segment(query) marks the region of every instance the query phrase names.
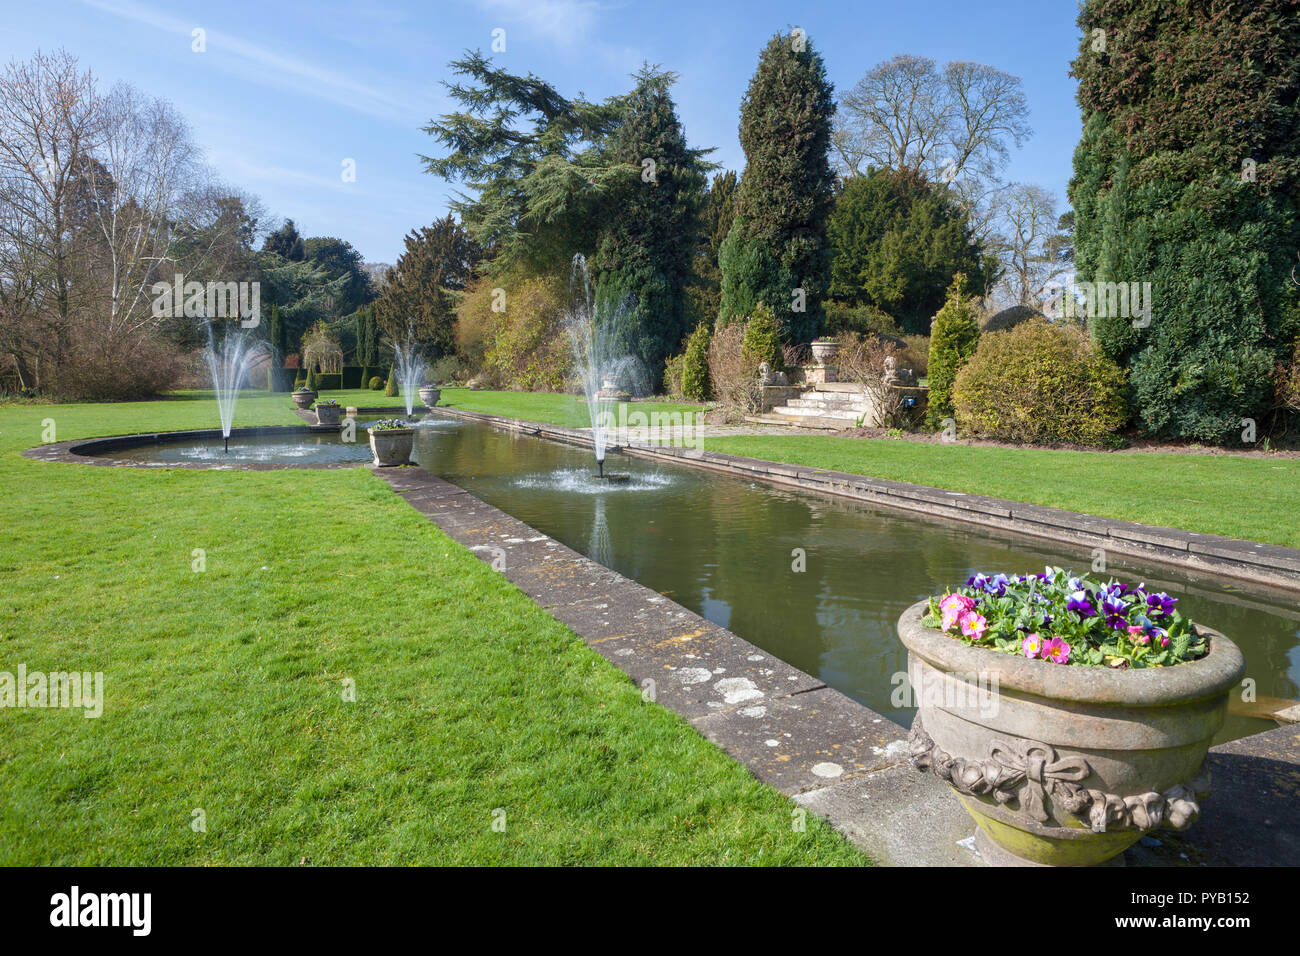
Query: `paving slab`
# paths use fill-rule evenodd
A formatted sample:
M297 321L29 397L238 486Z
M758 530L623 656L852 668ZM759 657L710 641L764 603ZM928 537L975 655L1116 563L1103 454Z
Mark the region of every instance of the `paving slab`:
M878 863L891 866L982 866L986 864L972 848L976 825L945 784L930 774L918 772L904 763L834 785L801 793L793 797L797 803L823 818L867 852Z
M841 693L825 687L773 701L761 701L695 719L693 723L698 730L748 767L759 779L791 795L904 762L908 754L904 728L871 712Z

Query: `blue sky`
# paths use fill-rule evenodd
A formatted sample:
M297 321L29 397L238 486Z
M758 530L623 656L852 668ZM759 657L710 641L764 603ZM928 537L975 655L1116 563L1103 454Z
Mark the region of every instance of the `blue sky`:
M192 125L196 140L223 179L259 195L274 218L294 218L304 235L336 235L348 240L370 261L395 261L405 233L442 215L453 187L424 173L416 155L436 148L420 127L451 106L439 81L450 77L445 65L468 47L490 51L493 29L504 28L506 48L495 60L514 73L534 72L571 97L580 91L592 100L627 90L631 73L647 60L681 74L674 94L691 145L719 147L713 158L728 168L744 169L737 133L739 103L764 42L776 31L802 26L822 54L837 91L847 91L871 65L900 53L984 62L1023 77L1035 136L1013 156L1007 177L1053 189L1062 207L1080 121L1068 65L1076 50L1076 4L1067 0L955 0L778 3L761 0L726 2L655 0L448 0L444 2L199 2L184 0L47 0L35 5L6 0L0 57L25 59L37 49L65 48L106 82L124 80L175 103ZM192 52L192 30L206 30L206 53ZM349 158L356 163L356 182L344 182L340 173Z

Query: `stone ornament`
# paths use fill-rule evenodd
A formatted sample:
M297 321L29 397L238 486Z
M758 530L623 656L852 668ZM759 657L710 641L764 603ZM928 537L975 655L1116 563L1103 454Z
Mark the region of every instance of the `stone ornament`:
M992 739L987 758L975 761L943 752L924 730L919 715L915 718L909 738L909 759L914 769L932 772L962 794L988 796L1002 806L1021 813L1042 825L1050 821L1046 798L1089 825L1093 833L1132 827L1143 831L1165 826L1178 830L1186 829L1200 817L1199 801L1209 794L1208 772L1204 765L1191 781L1171 787L1163 793L1150 792L1125 797L1081 786L1093 771L1084 757L1059 758L1052 746L1035 740Z

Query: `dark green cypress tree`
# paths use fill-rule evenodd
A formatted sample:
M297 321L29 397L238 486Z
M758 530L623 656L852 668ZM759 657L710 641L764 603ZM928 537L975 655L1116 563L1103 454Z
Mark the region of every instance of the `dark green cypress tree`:
M774 36L764 49L741 106L740 140L748 161L739 185L736 218L720 252L722 290L721 323L749 315L760 301L772 309L788 340L805 343L820 333L824 324L823 300L829 284L831 256L825 227L833 204L833 176L828 157L835 106L822 59L802 33Z
M1300 333L1297 287L1287 281L1300 243L1300 108L1300 19L1291 0L1257 0L1208 4L1198 0L1087 0L1080 13L1081 52L1073 64L1084 120L1083 137L1076 150L1070 196L1075 213L1076 260L1080 282L1151 283L1150 316L1093 313L1089 325L1106 353L1127 367L1136 422L1147 434L1204 441L1240 440L1244 418L1263 419L1271 398L1270 371Z
M268 390L272 392L285 391L285 376L283 371L284 355L284 336L283 325L278 306L273 304L270 311L270 319L268 343L272 351L271 359L268 372Z
M656 387L667 357L677 352L691 325L686 287L691 278L701 230L701 214L706 194L704 151L689 149L669 91L676 75L644 67L639 73L626 116L603 148L603 161L625 167L627 174L605 204L605 223L593 261L597 312L603 321L617 322L618 349L642 360L651 387Z

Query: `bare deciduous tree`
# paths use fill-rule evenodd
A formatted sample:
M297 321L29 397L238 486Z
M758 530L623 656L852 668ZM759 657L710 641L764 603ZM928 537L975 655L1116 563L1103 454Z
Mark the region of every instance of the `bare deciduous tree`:
M991 244L1003 265L1003 277L995 297L1006 304L1024 306L1042 310L1046 299L1045 286L1069 270L1069 237L1058 214L1054 195L1040 186L1013 182L997 192L991 204L996 216Z
M1030 134L1027 103L1020 79L996 68L972 62L949 62L940 73L932 59L903 54L873 67L840 102L833 140L844 175L864 175L869 168L908 170L954 185L964 181L972 189L993 179L1009 157L1009 142L1018 147Z
M0 76L0 303L3 307L3 345L25 387L57 384L57 374L70 347L71 325L77 313L87 307L92 296L86 242L84 193L86 161L102 137L102 116L92 73L80 71L75 58L62 51L48 55L38 52L29 62L11 62Z

